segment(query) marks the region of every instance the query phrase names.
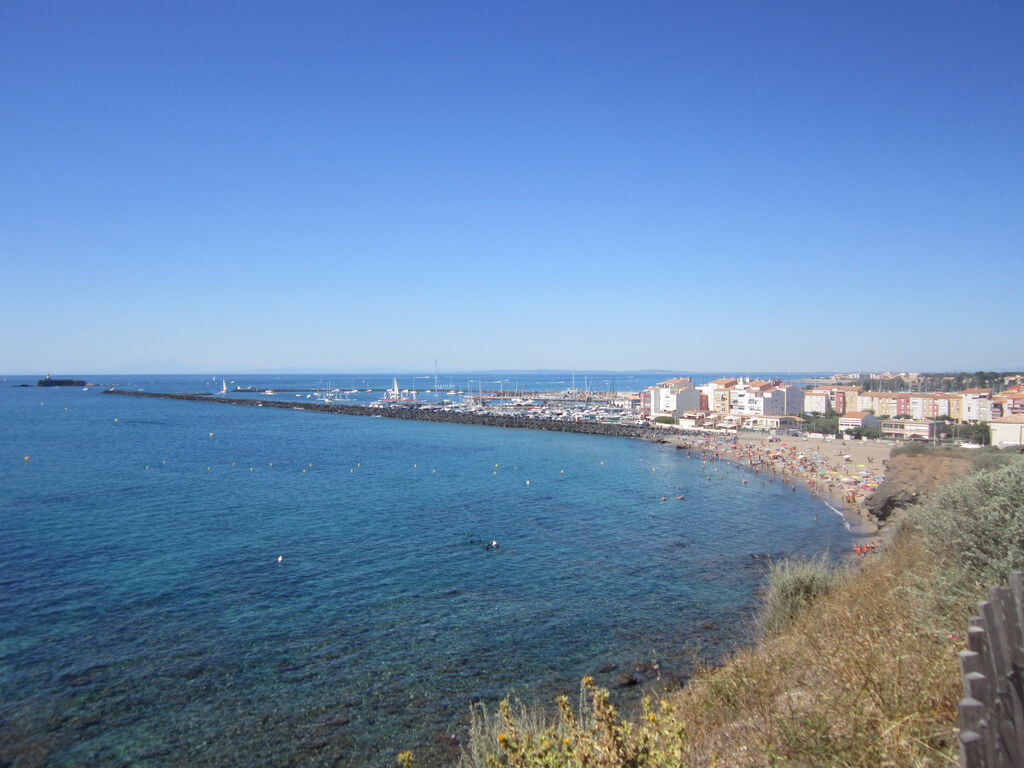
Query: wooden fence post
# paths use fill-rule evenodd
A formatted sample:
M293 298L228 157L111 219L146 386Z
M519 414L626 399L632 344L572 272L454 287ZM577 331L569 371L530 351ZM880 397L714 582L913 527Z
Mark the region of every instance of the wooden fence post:
M964 694L959 704L960 726L960 768L1024 768L1024 572L1012 572L1008 587L991 587L988 592L989 599L978 604L980 616L970 619L968 631L968 650L960 653L960 663Z

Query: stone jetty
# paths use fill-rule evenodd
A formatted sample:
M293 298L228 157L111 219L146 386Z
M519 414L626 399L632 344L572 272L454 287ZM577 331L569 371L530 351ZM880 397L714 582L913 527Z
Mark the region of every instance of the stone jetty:
M303 403L246 398L234 398L198 393L160 393L109 389L102 394L236 405L254 407L280 408L345 415L386 418L524 429L662 440L665 436L664 430L642 425L587 421L573 421L539 418L522 415L502 415L428 409L414 404L394 405L386 408L338 403Z

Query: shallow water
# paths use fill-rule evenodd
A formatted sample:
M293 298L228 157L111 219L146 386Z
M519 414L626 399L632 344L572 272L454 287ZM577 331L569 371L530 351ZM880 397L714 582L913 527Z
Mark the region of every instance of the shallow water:
M710 657L743 638L764 561L756 556L844 550L850 534L810 496L760 482L726 463L707 464L666 446L634 440L108 396L93 391L0 387L3 502L0 529L0 760L53 765L234 765L254 759L266 764L392 765L401 748L440 758L440 735L464 732L470 701L495 702L514 688L527 700L549 701L588 673L607 686L635 665L657 660L662 674L685 676L695 643ZM616 689L624 702L637 691Z

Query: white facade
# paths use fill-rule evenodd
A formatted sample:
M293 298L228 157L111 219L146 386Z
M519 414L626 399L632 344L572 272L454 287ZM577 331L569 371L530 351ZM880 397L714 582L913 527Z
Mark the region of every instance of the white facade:
M693 385L685 384L681 386L677 385L659 386L649 388L651 407L651 417L666 416L677 417L685 411L695 411L700 409L700 393Z
M733 389L729 394L730 410L731 413L743 415L760 415L763 411L763 399L759 393L747 391L742 385Z
M963 421L972 423L985 422L991 422L992 418L991 399L989 393L980 393L967 391L962 394L962 405Z
M805 398L803 389L790 385L782 385L778 389L782 391L785 404L783 413L786 415L798 416L804 412Z
M770 416L781 416L788 415L786 409L787 403L786 390L779 388L765 391L762 395L762 402L761 415Z
M803 412L812 413L820 413L824 414L828 412L830 408L830 401L828 392L821 392L810 390L803 393Z
M872 427L877 428L881 425L878 418L872 414L867 412L851 412L840 417L839 422L839 428L840 432L860 427Z
M992 445L1003 447L1019 447L1024 446L1024 414L1014 414L994 421L990 423Z

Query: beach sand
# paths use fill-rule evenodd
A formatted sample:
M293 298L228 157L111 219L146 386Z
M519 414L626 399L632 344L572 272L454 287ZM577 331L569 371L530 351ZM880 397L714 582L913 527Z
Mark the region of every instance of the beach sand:
M804 437L784 437L772 442L766 434L741 432L738 436L713 434L699 436L666 434L664 440L696 453L739 464L762 478L769 477L771 481L806 487L832 509L845 517L849 530L857 536L855 546L869 546L875 543L879 528L864 506L864 500L883 476L892 449L888 443L877 441L845 440Z

